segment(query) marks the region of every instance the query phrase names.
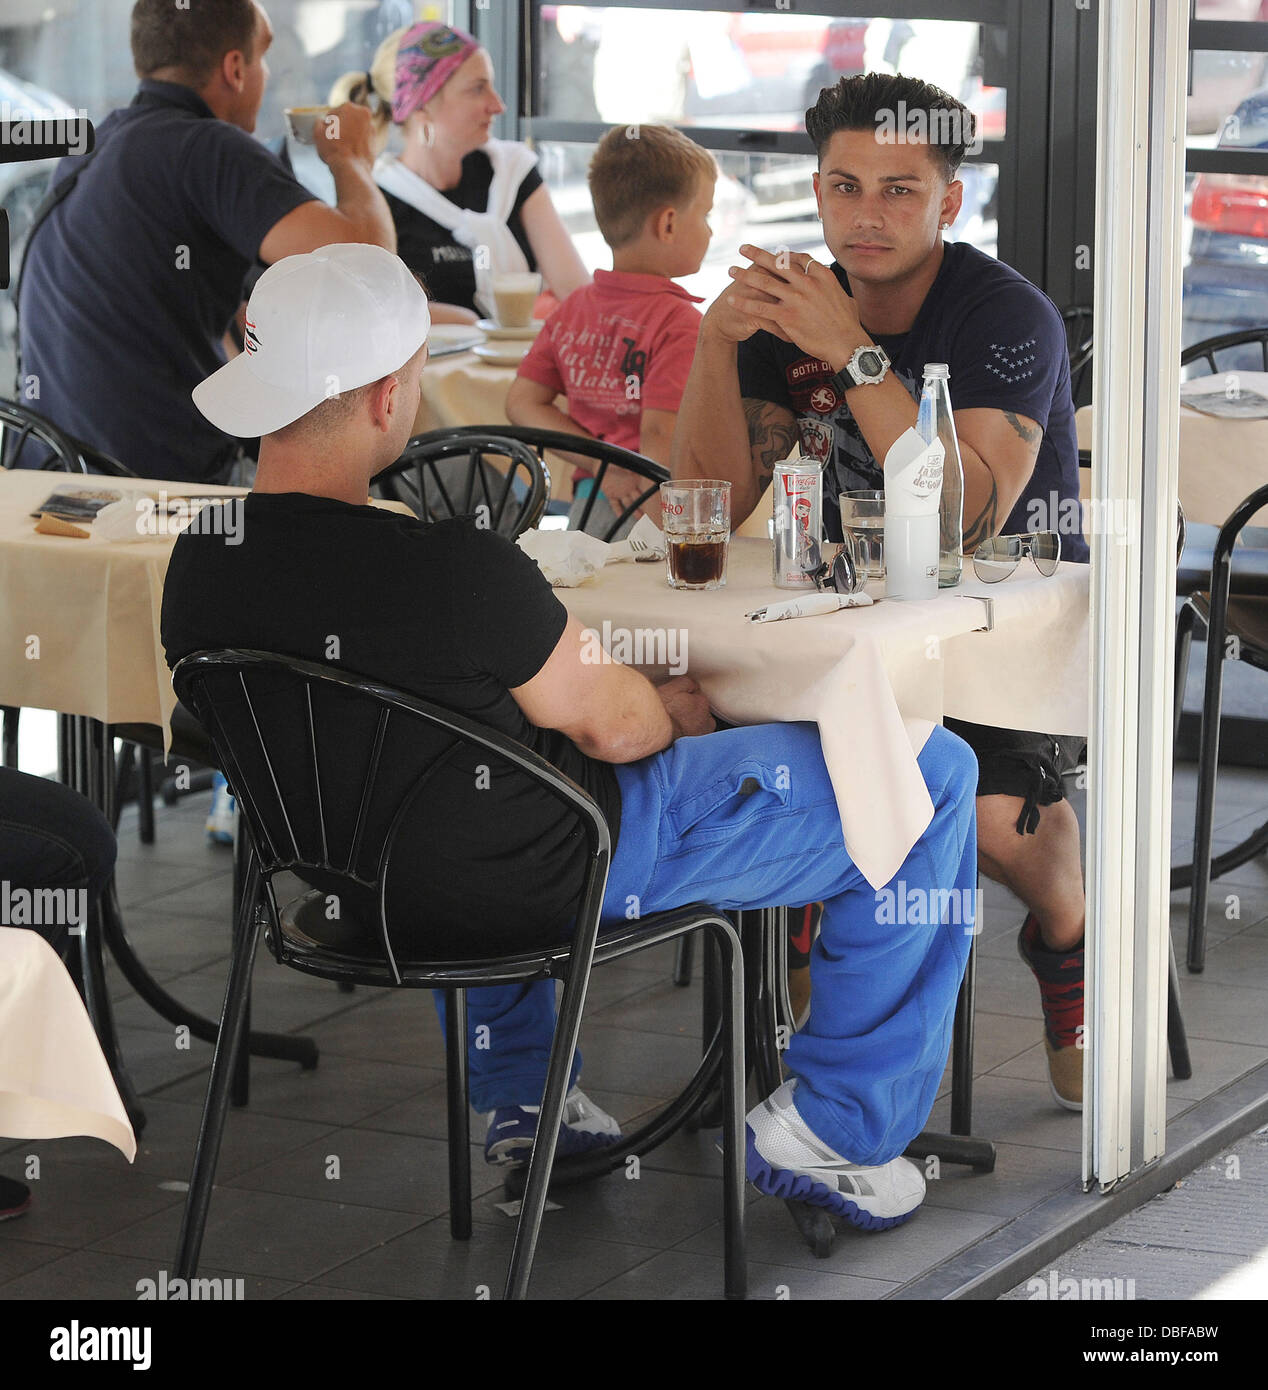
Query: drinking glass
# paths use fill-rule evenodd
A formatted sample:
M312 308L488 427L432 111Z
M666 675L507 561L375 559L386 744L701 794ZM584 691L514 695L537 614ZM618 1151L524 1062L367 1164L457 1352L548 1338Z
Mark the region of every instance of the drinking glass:
M884 491L862 490L842 493L839 500L844 542L849 549L858 573L869 581L885 577L884 548Z
M722 480L703 479L664 482L660 487L663 529L667 545L667 576L670 587L685 589L708 590L722 587L726 581L726 565L730 534L731 482Z

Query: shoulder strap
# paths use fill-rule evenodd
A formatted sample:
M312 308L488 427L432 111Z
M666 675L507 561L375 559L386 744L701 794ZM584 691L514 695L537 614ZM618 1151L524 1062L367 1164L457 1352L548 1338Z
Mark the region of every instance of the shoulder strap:
M35 210L27 234L17 275L14 281L11 297L15 316L15 400L20 395L22 374L20 324L20 294L32 240L52 212L69 195L100 148L99 144L91 151L77 159L70 173L50 189Z

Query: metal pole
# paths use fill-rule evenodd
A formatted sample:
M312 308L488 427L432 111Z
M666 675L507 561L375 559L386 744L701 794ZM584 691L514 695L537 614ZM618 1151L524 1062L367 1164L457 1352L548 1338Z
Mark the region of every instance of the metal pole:
M1099 367L1094 393L1093 470L1094 533L1092 538L1093 668L1088 807L1088 971L1083 1171L1084 1185L1106 1188L1164 1151L1176 501L1177 492L1182 212L1188 0L1102 0L1099 17L1099 56L1095 337Z

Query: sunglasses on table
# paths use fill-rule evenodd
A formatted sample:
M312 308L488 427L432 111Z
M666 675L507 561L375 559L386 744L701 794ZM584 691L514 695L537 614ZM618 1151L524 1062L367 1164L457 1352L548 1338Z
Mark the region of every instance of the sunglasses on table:
M1011 576L1027 553L1043 577L1051 577L1058 568L1061 549L1060 536L1052 530L993 537L979 545L972 558L976 577L987 584L999 582Z
M824 560L819 545L816 541L810 540L803 545L799 559L800 566L804 574L813 580L817 589L848 595L860 592L865 587L866 577L859 574L848 546L843 546L831 563Z

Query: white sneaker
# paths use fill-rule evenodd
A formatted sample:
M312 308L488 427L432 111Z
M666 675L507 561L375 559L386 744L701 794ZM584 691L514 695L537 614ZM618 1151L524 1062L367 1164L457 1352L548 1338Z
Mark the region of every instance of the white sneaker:
M617 1143L622 1137L618 1122L594 1103L578 1087L573 1087L566 1097L556 1156L565 1158ZM528 1162L535 1137L540 1106L504 1106L487 1114L488 1124L485 1147L486 1162L496 1165L521 1165Z
M925 1194L925 1182L919 1167L900 1156L880 1166L862 1166L846 1160L819 1140L800 1117L793 1103L796 1078L786 1082L747 1115L746 1171L749 1181L762 1193L826 1208L855 1225L870 1230L880 1230L905 1222L917 1210Z
M236 800L229 791L227 782L223 775L217 772L213 775L212 800L205 828L208 842L219 845L233 845L237 814Z

